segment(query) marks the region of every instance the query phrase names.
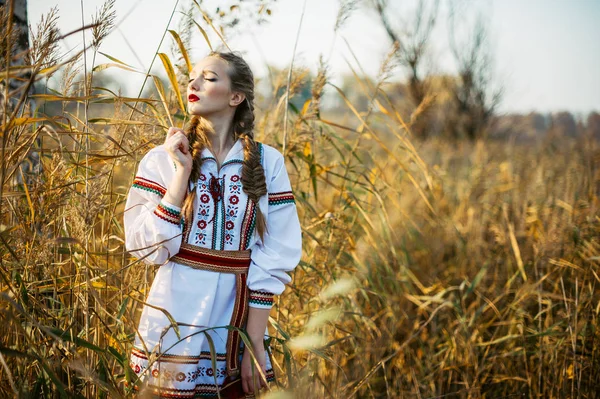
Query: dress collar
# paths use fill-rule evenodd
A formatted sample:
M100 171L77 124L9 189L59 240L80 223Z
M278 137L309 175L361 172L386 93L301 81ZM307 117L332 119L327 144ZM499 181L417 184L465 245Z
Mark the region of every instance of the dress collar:
M222 165L227 162L236 160L237 161L243 161L243 148L242 139L238 138L234 145L229 151L225 159L222 164ZM202 151L201 156L203 160L210 159L215 160L216 163L216 158L210 150L206 146Z

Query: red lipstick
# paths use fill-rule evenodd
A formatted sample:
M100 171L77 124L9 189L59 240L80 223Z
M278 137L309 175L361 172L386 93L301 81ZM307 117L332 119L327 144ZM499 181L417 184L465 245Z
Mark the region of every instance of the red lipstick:
M188 101L191 102L195 102L199 100L199 96L198 98L195 94L190 94L188 97Z

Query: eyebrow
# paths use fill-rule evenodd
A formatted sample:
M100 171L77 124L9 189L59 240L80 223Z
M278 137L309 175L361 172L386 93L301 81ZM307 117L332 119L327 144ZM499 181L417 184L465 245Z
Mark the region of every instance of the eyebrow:
M201 71L202 74L206 72L209 72L214 74L218 77L220 76L215 72L211 70L205 69ZM190 72L190 76L191 76L195 73L194 72L195 71Z
M211 70L207 70L209 69L201 71L204 72L209 72L214 74L218 77L220 76L215 72Z

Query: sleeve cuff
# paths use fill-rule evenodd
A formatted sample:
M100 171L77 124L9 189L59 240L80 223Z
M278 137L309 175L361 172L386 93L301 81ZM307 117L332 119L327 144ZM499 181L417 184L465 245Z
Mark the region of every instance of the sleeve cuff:
M256 308L271 309L273 305L274 295L275 294L263 291L258 291L250 290L249 295L249 299L248 306Z
M181 223L181 207L178 207L163 200L161 200L154 211L154 214L164 221L171 223L179 227Z

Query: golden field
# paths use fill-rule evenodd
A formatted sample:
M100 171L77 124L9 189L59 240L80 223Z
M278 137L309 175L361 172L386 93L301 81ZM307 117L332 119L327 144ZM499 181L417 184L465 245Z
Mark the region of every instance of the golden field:
M293 282L275 302L270 327L278 381L266 398L347 398L594 398L600 390L600 213L600 142L586 135L575 138L550 136L527 145L507 139L462 140L437 137L419 139L411 132L420 112L405 113L387 95L384 80L372 82L355 75L356 86L370 102L361 107L329 82L324 67L315 78L296 68L287 86L287 70L276 81L272 92L260 99L256 138L284 152L302 224L304 249L302 261L293 274ZM169 79L148 78L153 91L147 98L125 97L93 84L95 76L109 68L128 68L118 60L101 66L87 59L93 70L82 79L76 67L82 58L66 61L58 68L42 50L33 64L31 79L40 81L58 69L63 75L61 88L28 96L12 93L22 107L3 104L0 275L0 397L131 397L123 382L130 373L128 356L141 307L155 270L124 252L122 211L139 160L151 148L164 142L166 127L186 123L177 68L167 55L159 56ZM286 95L293 96L308 78L312 87L311 97L299 107L287 106ZM338 95L344 111L330 112L319 104L325 89ZM49 48L52 36L37 38L39 49ZM13 72L3 57L3 83ZM32 151L39 155L38 171L31 165Z

